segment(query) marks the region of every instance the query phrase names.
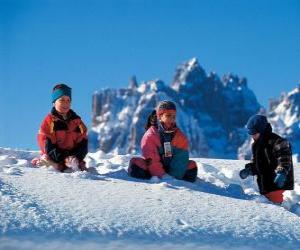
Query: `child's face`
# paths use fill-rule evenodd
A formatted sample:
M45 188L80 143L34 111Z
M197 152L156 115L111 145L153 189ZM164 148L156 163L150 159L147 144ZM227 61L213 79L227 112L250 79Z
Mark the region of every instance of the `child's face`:
M260 133L257 133L252 135L253 140L257 141L259 139L260 135Z
M172 111L168 112L165 112L159 117L160 121L164 123L167 128L170 128L175 124L176 120L176 112Z
M69 112L71 105L71 101L69 96L63 96L61 97L55 101L54 106L57 111L62 114L65 115Z

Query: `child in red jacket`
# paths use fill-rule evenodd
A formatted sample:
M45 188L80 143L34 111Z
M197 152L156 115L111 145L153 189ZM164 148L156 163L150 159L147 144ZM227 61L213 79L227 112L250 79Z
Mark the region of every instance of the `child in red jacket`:
M166 173L178 179L194 182L197 176L197 164L193 161L189 160L188 143L187 139L180 129L176 125L176 107L174 103L170 101L163 101L158 104L155 113L154 111L148 120L147 130L141 141L141 146L143 158L133 158L131 159L128 171L131 176L136 178L149 179L153 176L157 176L159 178L163 178Z
M74 170L86 170L84 159L88 151L87 129L80 117L71 109L71 88L64 84L58 84L53 88L52 97L53 108L50 113L46 116L41 125L38 135L38 143L42 154L41 158L32 160L33 165L50 165L59 171L63 171L68 168L72 168Z

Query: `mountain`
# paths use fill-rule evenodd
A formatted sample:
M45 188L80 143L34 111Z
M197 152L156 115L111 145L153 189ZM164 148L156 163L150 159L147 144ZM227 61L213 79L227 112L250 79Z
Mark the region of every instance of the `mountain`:
M270 99L269 104L269 109L265 114L268 118L268 120L271 124L274 132L286 138L291 142L294 155L294 159L298 161L300 160L300 85L293 90L287 93L282 93L278 99ZM249 158L250 152L250 147L251 141L249 138L241 147L239 150L239 159Z
M155 107L159 101L167 99L173 101L177 104L177 123L187 136L190 143L190 151L193 156L224 158L236 158L237 151L247 137L243 128L248 118L259 111L261 107L252 91L248 88L246 79L232 74L225 75L221 78L214 72L207 74L199 64L196 57L180 65L176 69L174 79L169 86L159 79L138 83L135 77L131 79L128 87L121 89L103 89L94 93L93 98L93 117L92 128L89 136L91 149L99 149L105 152L130 153L136 154L140 152L140 142L148 115Z

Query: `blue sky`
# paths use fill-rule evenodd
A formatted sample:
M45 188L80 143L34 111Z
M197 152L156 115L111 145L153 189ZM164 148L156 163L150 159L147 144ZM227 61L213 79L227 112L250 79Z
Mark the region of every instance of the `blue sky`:
M221 76L228 72L247 77L249 86L256 94L259 102L266 106L270 97L278 97L282 91L289 91L298 85L300 78L300 1L228 0L196 1L180 0L119 0L102 1L90 0L35 0L0 0L0 146L37 150L36 135L41 122L51 108L51 90L56 82L65 82L73 88L73 108L90 126L91 114L91 101L93 92L104 87L126 87L131 75L136 75L139 81L160 78L167 83L171 82L177 64L196 56L206 72L215 71Z

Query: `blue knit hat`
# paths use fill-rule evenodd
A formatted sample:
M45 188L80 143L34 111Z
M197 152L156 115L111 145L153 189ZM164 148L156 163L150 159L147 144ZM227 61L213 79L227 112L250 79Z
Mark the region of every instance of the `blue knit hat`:
M58 85L54 86L52 94L52 103L53 103L58 99L63 96L69 96L71 100L71 88L64 84L56 84Z
M253 135L257 133L263 134L269 126L270 125L267 120L266 116L260 115L254 115L250 117L246 125L247 131L249 135Z

